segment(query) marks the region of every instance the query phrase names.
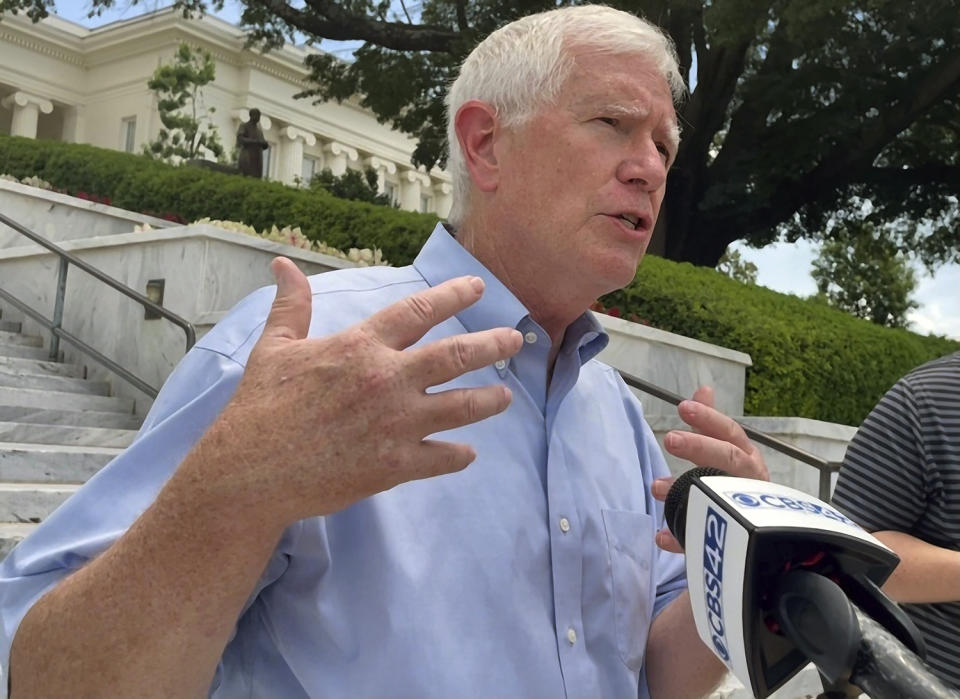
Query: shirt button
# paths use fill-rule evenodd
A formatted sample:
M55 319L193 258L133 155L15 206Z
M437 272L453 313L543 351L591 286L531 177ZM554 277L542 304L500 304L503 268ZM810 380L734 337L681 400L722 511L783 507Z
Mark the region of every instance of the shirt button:
M559 521L559 527L562 532L565 533L569 532L570 526L569 520L565 517L561 517Z
M497 360L494 365L497 370L504 370L506 366L506 361L504 360Z
M525 334L524 338L526 343L531 344L537 342L538 337L536 333L532 331L530 331Z
M566 636L568 641L570 645L574 645L577 639L577 635L575 630L572 626L567 631Z

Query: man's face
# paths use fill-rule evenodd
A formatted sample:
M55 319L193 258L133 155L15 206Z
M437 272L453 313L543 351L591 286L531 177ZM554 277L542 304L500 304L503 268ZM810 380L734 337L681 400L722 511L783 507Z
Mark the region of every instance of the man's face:
M669 86L648 59L634 55L579 55L556 104L542 109L533 119L515 130L506 130L498 155L501 176L497 197L514 236L500 247L529 261L527 273L541 275L540 285L579 284L575 295L597 297L630 283L648 244L664 197L667 170L676 154L678 134Z

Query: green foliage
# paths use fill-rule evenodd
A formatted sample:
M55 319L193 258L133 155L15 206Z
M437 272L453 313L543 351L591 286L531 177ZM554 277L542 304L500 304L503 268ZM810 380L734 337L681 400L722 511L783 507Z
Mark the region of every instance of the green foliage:
M908 261L896 243L868 222L852 222L840 228L833 238L823 244L819 258L814 261L812 274L820 295L832 306L877 324L892 327L907 327L907 312L919 306L909 297L917 285L915 274Z
M219 161L224 159L224 149L220 142L217 127L211 123L211 115L215 113L214 106L204 110L202 103L202 88L215 79L215 64L210 53L201 49L193 50L185 43L180 43L172 63L164 64L157 68L147 86L157 94L159 116L163 126L156 140L144 147L144 154L170 162L180 159L195 159L211 152Z
M381 205L392 205L389 195L378 193L378 175L374 169L368 167L363 173L349 168L343 175L335 176L329 168L325 168L319 173L314 175L309 184L310 189L326 191L339 198Z
M415 256L437 222L435 215L398 210L390 207L340 199L324 191L295 188L273 182L193 168L176 167L140 156L78 144L0 136L0 171L19 177L37 175L68 194L106 199L115 206L180 221L190 221L205 217L242 222L259 230L297 225L306 237L342 250L353 248L380 248L387 260L396 265L408 264Z
M857 426L886 390L904 373L925 361L958 350L960 343L942 337L925 337L900 329L885 328L853 317L813 300L782 294L760 287L741 284L716 271L647 255L632 285L603 298L601 303L626 317L633 313L652 326L750 354L753 365L747 369L745 412L753 415L776 416L799 416Z
M865 322L813 300L805 300L737 282L716 271L648 256L630 287L603 298L603 304L627 318L637 318L659 328L751 354L754 365L747 370L746 412L756 415L802 416L857 425L888 387L905 372L931 358L955 351L960 344L944 338L926 337ZM134 155L82 145L0 136L0 171L21 178L36 175L67 193L107 198L116 206L187 221L205 217L241 221L258 229L298 225L306 236L338 248L379 248L394 265L410 264L437 221L433 216L336 198L326 192L293 188L275 183L192 168L177 168Z
M728 248L719 261L717 267L718 271L735 280L741 283L748 284L757 284L758 268L754 263L743 260L742 256L739 250Z

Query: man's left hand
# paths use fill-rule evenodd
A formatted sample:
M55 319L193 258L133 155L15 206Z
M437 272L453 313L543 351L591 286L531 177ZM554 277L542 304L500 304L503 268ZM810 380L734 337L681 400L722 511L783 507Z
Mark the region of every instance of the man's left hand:
M714 408L714 395L711 387L701 387L695 393L692 400L683 401L678 406L678 413L683 421L692 428L693 432L676 430L668 433L664 440L665 449L674 456L687 460L698 466L709 466L721 469L734 476L763 480L769 480L769 473L762 455L737 422ZM666 550L681 553L682 548L670 532L665 529L658 532L656 539L658 545ZM653 482L652 492L656 499L665 500L674 478L663 478Z

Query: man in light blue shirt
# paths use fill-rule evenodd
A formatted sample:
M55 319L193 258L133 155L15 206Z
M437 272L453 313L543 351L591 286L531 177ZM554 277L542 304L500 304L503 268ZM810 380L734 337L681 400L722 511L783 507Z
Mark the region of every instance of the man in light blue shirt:
M134 445L94 478L5 561L0 576L5 661L14 695L413 696L695 696L706 692L723 669L696 637L680 556L661 532L666 465L637 402L614 371L594 360L607 338L586 309L595 298L629 282L649 241L678 141L673 103L683 85L666 39L645 21L608 8L581 6L527 17L492 33L468 58L449 98L456 237L439 225L411 267L354 269L306 279L285 259L273 263L279 287L252 293L190 353L166 383ZM666 440L672 452L744 475L765 476L762 460L733 422L701 403L686 402L680 413L700 434L675 433Z

